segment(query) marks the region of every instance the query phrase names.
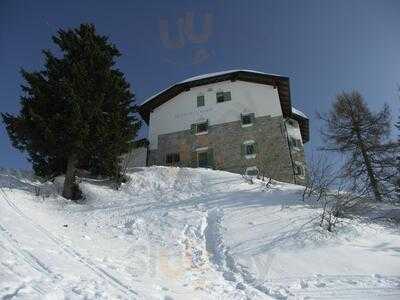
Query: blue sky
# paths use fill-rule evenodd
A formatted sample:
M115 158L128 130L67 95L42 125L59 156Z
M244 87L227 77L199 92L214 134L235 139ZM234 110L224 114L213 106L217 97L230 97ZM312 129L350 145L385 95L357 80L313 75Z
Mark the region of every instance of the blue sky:
M1 0L0 5L0 112L19 112L19 101L21 78L18 69L38 70L43 64L42 48L54 49L50 39L59 27L74 27L83 22L90 22L95 24L99 33L109 36L123 54L117 65L124 72L136 95L139 103L149 96L175 82L194 75L230 69L244 68L289 76L291 81L292 103L310 116L311 128L311 140L306 149L310 155L321 143L318 132L320 125L314 116L316 111L326 111L335 95L344 90L358 89L373 109L380 108L385 101L391 105L395 118L398 114L398 102L396 94L396 86L400 81L400 1L392 0L284 1L233 1L224 0L202 1L84 1L51 1ZM0 125L0 167L30 168L23 154L12 148L3 125ZM193 30L188 29L187 22L192 15L194 19ZM140 133L143 137L146 133L145 127ZM203 24L208 25L208 30L203 30Z

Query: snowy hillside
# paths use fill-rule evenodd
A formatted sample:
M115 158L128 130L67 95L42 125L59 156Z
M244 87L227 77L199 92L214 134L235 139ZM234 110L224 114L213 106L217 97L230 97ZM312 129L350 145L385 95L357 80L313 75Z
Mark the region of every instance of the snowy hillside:
M321 231L317 224L318 210L307 206L301 201L301 186L279 183L266 190L259 181L252 185L245 182L240 175L202 169L151 167L129 175L131 179L119 192L103 186L95 181L81 183L81 187L87 198L85 204L74 204L56 195L56 184L41 185L25 175L3 171L0 175L0 287L0 299L268 299L400 299L400 230L375 224L362 224L358 221L346 221L334 235ZM36 195L39 186L40 196Z

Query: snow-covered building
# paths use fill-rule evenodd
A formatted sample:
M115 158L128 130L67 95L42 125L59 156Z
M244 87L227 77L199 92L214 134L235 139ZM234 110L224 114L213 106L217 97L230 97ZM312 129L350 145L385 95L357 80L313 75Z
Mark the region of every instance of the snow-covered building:
M289 78L250 70L229 70L190 78L169 87L146 100L139 108L140 114L149 127L149 150L148 165L170 165L214 168L239 173L253 173L263 170L270 176L278 180L296 183L305 183L306 170L303 145L309 140L309 121L306 115L292 106L290 94Z

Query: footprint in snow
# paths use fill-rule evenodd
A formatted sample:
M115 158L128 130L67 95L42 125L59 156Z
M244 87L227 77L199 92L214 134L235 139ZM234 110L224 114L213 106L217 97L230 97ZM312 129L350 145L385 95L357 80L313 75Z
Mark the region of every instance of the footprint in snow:
M326 287L326 284L322 282L319 282L315 284L315 286L320 288L325 287Z
M353 285L357 285L357 282L353 280L349 279L351 280L347 280L346 282Z
M308 283L302 279L302 280L299 281L300 288L304 289L308 288Z

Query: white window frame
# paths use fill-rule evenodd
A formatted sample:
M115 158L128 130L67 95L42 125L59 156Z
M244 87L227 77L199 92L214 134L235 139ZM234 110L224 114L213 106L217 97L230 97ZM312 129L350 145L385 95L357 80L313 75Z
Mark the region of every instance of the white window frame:
M257 166L250 166L252 167L247 167L245 171L245 174L248 176L257 176L259 172L259 170ZM249 171L253 171L256 170L257 172L257 174L255 175L249 175L248 173Z
M194 150L197 152L199 152L208 151L209 147L201 147Z
M253 140L247 140L242 143L244 144L253 144L256 142Z
M246 146L249 145L254 145L255 143L255 141L253 140L247 140L242 143L245 145L245 151L246 153ZM251 154L247 154L245 153L245 158L248 159L255 159L256 157L256 153Z

